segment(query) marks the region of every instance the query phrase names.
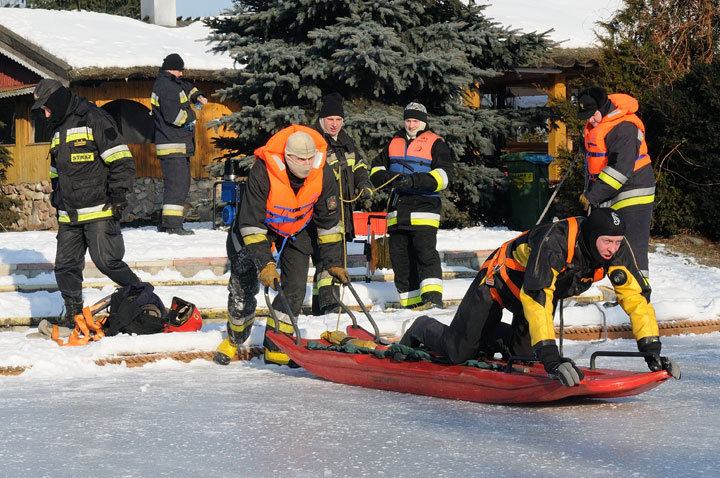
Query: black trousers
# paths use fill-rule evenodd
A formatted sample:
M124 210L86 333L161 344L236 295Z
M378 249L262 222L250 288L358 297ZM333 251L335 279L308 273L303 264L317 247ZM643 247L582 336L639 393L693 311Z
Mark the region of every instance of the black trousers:
M525 318L520 314L514 314L512 325L501 323L503 308L493 300L488 286L482 283L485 276L485 270L481 270L464 296L450 325L445 325L430 316L421 316L414 322L401 339L400 344L416 347L422 344L434 352L446 357L455 364L478 358L482 351L504 351L511 355L532 355L529 331Z
M166 228L177 228L182 227L184 206L190 187L191 181L190 162L189 157L173 157L160 159L163 176L163 184L164 188L163 197L162 226Z
M438 305L442 305L442 271L440 258L436 247L437 239L437 229L433 228L418 230L394 230L389 233L389 249L391 262L394 273L394 282L399 295L401 305L405 307L413 307L425 302L431 302Z
M54 272L59 289L63 298L67 302L82 302L82 291L83 271L85 264L85 253L89 250L92 261L99 270L120 286L125 286L140 281L123 260L125 250L119 222L114 219L109 219L75 225L59 224L57 236L57 247Z
M332 285L332 278L323 263L316 235L311 234L312 252L311 256L315 270L313 278L312 301L312 313L315 315L322 315L323 311L338 305L337 301L333 295L334 288L339 297L339 285Z
M653 205L652 203L625 207L617 210L617 212L625 223L626 227L625 236L632 249L634 255L639 269L645 277L649 277L649 270L648 251Z

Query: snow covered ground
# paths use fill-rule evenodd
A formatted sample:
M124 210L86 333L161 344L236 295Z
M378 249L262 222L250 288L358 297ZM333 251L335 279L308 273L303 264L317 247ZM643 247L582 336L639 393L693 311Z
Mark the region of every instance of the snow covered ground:
M0 376L0 444L2 476L372 476L672 476L714 476L720 425L718 385L720 381L720 334L663 338L664 352L682 365L683 379L670 381L640 396L602 401L569 401L543 406L493 406L349 387L326 382L304 371L263 365L259 359L220 367L202 359L187 364L166 359L137 369L119 365L96 366L95 359L124 354L214 350L222 338L223 323L208 323L197 333L110 337L84 347L62 348L50 341L26 339L26 332L0 332L0 367L28 367L20 376ZM650 257L653 299L659 318L709 319L718 317L720 270L699 265L660 246ZM197 234L190 237L167 236L149 228L124 229L127 261L224 256L225 233L202 223L189 225ZM54 232L0 233L0 264L54 261ZM441 251L491 249L518 233L504 229L479 227L464 230L440 231L438 244ZM0 317L12 317L60 307L59 292L0 293ZM202 307L223 308L227 298L225 286L158 287L158 292L167 304L173 294L196 302ZM635 350L632 339L598 343L565 341L565 354L587 367L590 354L597 349ZM382 332L399 334L419 313L408 311L383 311L372 310ZM600 307L572 305L564 310L567 325L597 324L601 318ZM318 317L300 316L300 326L310 337L337 326L337 315ZM392 283L355 284L359 292L379 302L397 300ZM639 359L607 359L598 366L644 370L645 364ZM461 298L471 279L446 280L446 298ZM628 322L619 307L605 309L610 323ZM44 277L3 279L12 283L53 282L52 273ZM85 289L86 303L113 290L109 284L107 290ZM248 344L261 344L262 320L254 329ZM432 311L441 320L450 322L455 309ZM172 274L165 271L145 278L154 282ZM350 252L361 253L361 245L354 244ZM349 322L343 315L340 328Z

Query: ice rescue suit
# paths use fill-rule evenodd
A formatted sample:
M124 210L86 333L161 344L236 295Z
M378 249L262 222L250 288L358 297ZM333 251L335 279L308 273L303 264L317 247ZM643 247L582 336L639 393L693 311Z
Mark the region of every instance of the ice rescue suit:
M321 134L327 143L327 163L331 168L339 189L341 186L340 197L347 201L354 199L357 194L357 186L366 183L368 179L368 166L361 156L352 138L342 129L338 133L336 139L323 131L318 120L313 128ZM324 310L337 305L331 290L332 278L327 272L328 266L324 266L321 260L315 224L311 222L309 226L313 247L312 259L316 270L313 280L313 289L312 306L314 315L321 314ZM352 241L355 236L353 221L353 210L356 203L345 202L343 206L343 219L342 224L344 236L344 241ZM335 286L336 291L340 286Z
M648 247L655 190L655 179L645 139L645 128L642 122L637 116L638 104L637 100L626 94L609 94L610 110L606 113L602 110L603 116L601 122L594 128L587 122L584 132L584 141L586 153L586 185L584 195L593 207L610 207L619 213L627 226L626 237L631 246L643 276L648 277Z
M327 145L319 133L308 127L293 125L275 134L265 145L255 151L256 161L248 176L239 212L228 235L227 250L231 265L231 276L229 284L228 311L230 318L228 328L233 330L237 343L241 343L249 336L255 313L259 271L269 263L274 262L272 248L279 254L282 288L287 298L293 314L298 315L305 297L309 260L312 250L311 239L307 227L311 220L316 228L321 259L327 267L342 266L342 237L339 222L339 202L336 182L325 158ZM285 145L289 136L298 130L310 134L318 151L308 178L297 178L285 165L284 156ZM272 303L280 320L278 327L281 332L295 333L282 301L278 295ZM287 357L266 339L266 360L275 363L287 363ZM267 318L267 326L273 328L275 324L273 318Z
M114 199L121 202L134 185L135 171L132 155L122 136L118 134L116 124L109 114L84 98L72 94L66 112L51 112L58 125L54 130L50 146L50 177L52 185L51 204L57 211L58 226L56 259L54 270L59 289L66 303L81 303L85 252L89 250L92 261L100 271L122 287L140 281L123 260L125 249L118 220L113 217L112 203Z
M190 158L195 152L194 128L196 115L192 107L202 93L188 82L164 70L160 70L154 84L151 96L152 114L155 125L155 141L157 157L161 160L164 190L163 195L162 226L166 228L181 228L183 223L183 209L191 183Z
M588 289L593 283L608 276L617 296L620 305L630 318L635 340L660 336L654 310L649 301L650 289L639 271L625 238L615 255L603 264L593 264L592 256L580 242L578 232L585 217L564 219L549 225L536 226L529 231L505 243L489 256L466 293L450 325L445 325L427 316L418 318L400 342L412 346L423 343L432 350L445 356L455 363L477 358L481 351L492 348L498 339L502 339L504 351L512 355L529 355L546 344L555 344L553 317L558 300L580 294ZM501 322L504 307L514 315L510 331Z
M390 256L395 277L394 281L402 307L412 308L425 304L442 305L442 269L439 255L436 248L437 232L440 223L441 203L439 192L447 188L453 176L453 166L450 151L443 138L428 130L417 132L417 136L411 140L404 128L397 132L391 142L373 162L370 178L375 187L381 186L398 174L405 174L412 177L414 188L406 190L394 190L388 212L388 225Z

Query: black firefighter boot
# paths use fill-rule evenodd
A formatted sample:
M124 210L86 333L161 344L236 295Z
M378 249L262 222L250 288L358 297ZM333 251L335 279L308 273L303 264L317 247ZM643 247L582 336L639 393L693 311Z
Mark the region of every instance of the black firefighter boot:
M67 300L64 307L65 311L64 315L59 316L50 320L42 320L38 326L38 332L49 337L52 333L52 325L58 325L58 337L68 337L75 328L76 324L74 318L77 314L82 314L83 305L83 301L76 302L71 300Z

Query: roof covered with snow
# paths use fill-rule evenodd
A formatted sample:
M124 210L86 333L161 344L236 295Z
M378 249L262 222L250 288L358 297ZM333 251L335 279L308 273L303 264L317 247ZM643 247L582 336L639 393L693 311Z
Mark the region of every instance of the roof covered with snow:
M195 22L188 26L172 28L150 24L126 17L85 11L62 11L22 8L0 8L0 32L4 31L12 40L11 44L22 43L43 57L67 70L67 76L76 79L93 77L120 78L131 76L155 76L164 57L173 52L179 53L183 57L188 77L208 76L210 72L233 67L233 60L227 54L217 55L209 51L211 46L206 39L211 31L201 22ZM22 63L21 59L15 58L7 46L0 42L0 52Z

